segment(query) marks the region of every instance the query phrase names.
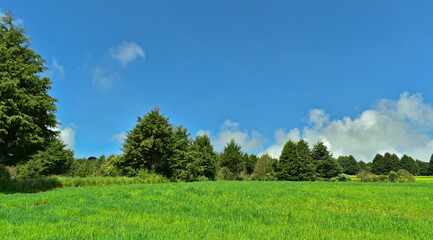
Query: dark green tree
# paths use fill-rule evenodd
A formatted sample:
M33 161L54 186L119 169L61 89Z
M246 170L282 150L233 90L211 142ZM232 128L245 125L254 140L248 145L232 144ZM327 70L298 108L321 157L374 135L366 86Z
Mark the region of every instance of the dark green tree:
M358 173L360 169L360 168L357 161L356 160L352 155L348 156L339 156L337 159L338 162L341 167L342 167L343 173L351 175L354 175Z
M428 176L429 174L428 170L429 166L429 164L430 163L426 162L420 160L416 160L417 165L419 170L419 175L422 176Z
M194 177L204 176L211 180L215 180L215 178L218 166L218 162L217 155L214 151L211 141L207 134L202 136L197 136L193 143L191 147L191 153L193 156L195 164L197 167L197 171Z
M429 176L433 176L433 154L432 154L429 162L428 173Z
M412 157L405 155L401 158L400 163L400 168L406 170L410 173L414 175L419 175L419 170L415 160Z
M185 153L189 139L186 138L189 136L184 128L176 128L169 122L169 118L160 113L158 107L155 107L142 118L138 117L137 124L131 131L127 133L127 137L123 146L124 156L115 164L125 171L136 171L141 169L145 169L165 176L169 178L173 177L182 165L179 161L187 161Z
M0 118L0 163L8 165L14 165L28 161L30 156L43 149L59 134L53 130L57 123L55 116L56 108L55 103L57 100L51 97L48 92L51 87L51 83L50 78L40 76L47 68L44 66L45 60L33 50L30 47L30 41L24 29L14 25L14 17L7 11L0 22Z
M372 162L371 171L373 173L379 175L388 175L391 170L391 168L389 164L383 155L377 153Z
M331 179L329 178L335 177L339 174L342 173L342 169L340 165L338 163L332 156L332 155L324 144L324 143L320 141L314 145L312 151L311 155L314 163L316 166L316 176L320 178Z
M243 169L243 165L244 155L242 151L241 150L241 146L236 143L234 139L232 139L225 147L223 152L221 155L221 165L222 167L226 167L230 172L235 173L240 173Z
M384 154L385 161L387 165L388 165L390 170L397 172L400 168L400 161L399 157L395 154L391 154L387 152L387 153ZM387 173L385 174L390 174L388 173Z
M361 160L361 161L358 162L359 169L360 171L362 170L366 172L370 172L371 171L371 167L368 164ZM368 163L371 164L371 163L372 162Z
M277 176L279 180L300 181L309 181L314 180L315 176L315 167L312 161L310 150L307 143L303 140L298 141L298 143L289 140L285 145L280 156L277 169Z
M65 149L66 145L62 143L63 142L55 137L43 150L40 150L35 154L31 156L29 161L24 164L18 165L17 170L19 177L26 178L31 178L39 176L58 175L64 174L69 171L71 165L73 161L73 154L74 156L73 150Z
M259 158L254 154L250 154L246 162L245 170L246 170L248 174L252 174L254 172L255 166Z

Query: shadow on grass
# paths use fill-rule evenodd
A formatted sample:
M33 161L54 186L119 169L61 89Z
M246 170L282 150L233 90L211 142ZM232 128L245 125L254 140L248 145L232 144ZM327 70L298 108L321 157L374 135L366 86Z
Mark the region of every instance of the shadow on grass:
M62 187L61 182L57 178L53 177L44 177L46 178L26 179L12 179L7 182L0 185L0 193L4 194L25 193L35 193L44 191L48 191L53 189Z

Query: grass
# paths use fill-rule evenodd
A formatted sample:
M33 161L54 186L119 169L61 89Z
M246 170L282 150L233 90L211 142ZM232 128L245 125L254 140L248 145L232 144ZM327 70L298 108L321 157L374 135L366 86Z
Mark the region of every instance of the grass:
M115 186L96 188L69 188L31 194L19 194L0 195L0 239L190 239L433 239L431 228L433 224L433 184L406 183L406 184L344 182L339 183L321 182L239 182L220 181L216 182L172 183L154 185L146 184Z

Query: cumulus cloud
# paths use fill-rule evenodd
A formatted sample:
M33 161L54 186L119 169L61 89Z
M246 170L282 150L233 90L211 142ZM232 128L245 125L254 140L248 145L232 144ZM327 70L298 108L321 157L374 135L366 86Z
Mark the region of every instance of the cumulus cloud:
M251 131L251 133L244 131L240 130L239 123L233 122L230 120L226 120L220 127L220 131L216 137L210 136L210 131L202 130L198 131L198 135L208 134L211 138L216 150L218 151L222 151L225 145L233 139L241 146L243 151L250 151L254 152L259 151L263 149L263 145L265 141L261 134L256 131Z
M145 54L141 46L140 46L134 42L125 42L114 48L109 51L110 56L119 61L124 65L125 65L133 61L137 58L141 57L143 59L145 58Z
M57 58L53 58L52 71L56 76L57 78L62 79L64 77L65 73L65 71L62 65L60 65L56 59Z
M276 131L276 144L265 150L264 153L268 153L275 157L278 157L284 145L284 142L289 139L295 140L298 136L303 138L311 144L322 141L328 146L335 156L353 154L358 160L371 161L376 153L380 153L391 152L400 155L407 154L413 157L424 161L428 161L433 151L433 140L431 136L433 128L433 108L424 102L420 94L410 94L405 92L401 94L399 100L384 99L371 109L366 110L360 114L360 116L355 118L347 117L340 119L331 120L328 114L322 109L314 109L309 111L309 126L305 127L302 132L297 129L292 130L287 134L282 130Z
M73 150L75 146L75 142L76 128L75 124L71 123L72 124L68 124L68 126L63 128L60 126L58 126L52 129L52 130L61 132L59 136L60 138L66 146L66 148Z
M123 143L126 138L126 133L124 132L120 132L122 133L113 134L113 136L109 139L112 141L120 144Z

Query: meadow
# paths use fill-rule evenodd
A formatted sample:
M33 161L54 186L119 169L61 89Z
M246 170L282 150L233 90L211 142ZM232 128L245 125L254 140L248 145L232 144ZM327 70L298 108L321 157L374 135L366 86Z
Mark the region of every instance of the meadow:
M138 184L102 187L66 188L43 192L33 193L0 194L0 239L245 239L433 239L433 184L423 183L402 183L318 182L253 182L218 181L208 182L149 184Z

